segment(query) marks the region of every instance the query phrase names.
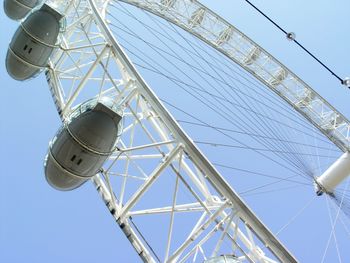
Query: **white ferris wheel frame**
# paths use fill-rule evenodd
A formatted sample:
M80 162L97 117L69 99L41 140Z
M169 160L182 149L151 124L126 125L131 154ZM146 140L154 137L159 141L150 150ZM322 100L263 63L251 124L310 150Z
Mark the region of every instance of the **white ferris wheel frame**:
M216 256L223 240L227 239L238 252L240 261L261 262L297 262L294 257L247 206L181 128L138 72L109 29L105 14L110 0L95 0L77 1L51 0L54 5L61 5L67 18L66 30L60 37L60 48L53 54L46 71L47 80L58 112L63 122L67 120L72 110L78 103L77 99L86 88L89 81L100 83L101 87L108 83L111 88L98 91L95 96L109 96L117 102L122 102L127 110L126 118L132 118L131 124L123 129L123 134L130 135L130 145L124 144L122 135L120 146L110 158L111 167L121 160L126 161L127 165L138 160L159 159L159 165L151 172L146 174L143 184L127 199L124 194L128 178L127 167L122 187L118 190L111 185L108 169L95 176L92 180L106 205L136 251L145 262L156 262L156 257L131 221L131 217L167 213L170 217L168 236L164 262L184 262L200 253L205 256ZM332 141L343 151L349 151L349 138L350 122L305 83L268 53L229 23L197 1L191 0L119 0L152 13L182 28L219 51L249 72L292 106ZM160 178L164 169L172 169L176 178L172 203L165 207L139 210L133 210L145 193L152 190L152 185ZM174 230L174 214L202 211L202 215L181 245L174 249L171 243ZM179 182L184 185L197 202L177 205L176 199ZM137 146L133 145L133 131L138 124L151 139L151 143ZM203 251L202 246L218 231L223 232L211 252ZM109 68L113 62L117 66L121 78L115 78ZM156 149L157 154L135 154L138 150ZM72 83L69 93L63 83L68 80ZM95 72L102 72L102 76L96 77ZM147 122L150 126L145 126L142 122ZM100 66L103 71L97 71Z

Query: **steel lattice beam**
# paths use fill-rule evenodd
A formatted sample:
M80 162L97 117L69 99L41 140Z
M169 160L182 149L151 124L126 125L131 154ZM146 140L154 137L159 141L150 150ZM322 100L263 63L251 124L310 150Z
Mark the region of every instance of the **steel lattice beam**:
M97 96L109 96L118 101L124 100L127 111L126 118L133 119L121 135L120 147L109 159L109 167L102 173L104 177L98 175L92 179L112 215L142 259L147 262L155 261L154 255L143 238L138 233L129 216L144 216L157 211L171 214L178 213L203 212L203 215L189 235L197 237L186 241L174 251L168 251L170 260L184 261L190 256L203 250L202 246L218 231L223 231L219 239L227 238L240 252L242 260L247 260L263 262L272 260L264 253L270 250L281 262L297 262L289 252L247 206L207 159L177 123L140 75L108 28L104 16L108 1L65 1L68 26L61 42L62 48L52 56L47 74L47 78L54 101L61 118L65 121L70 112L79 102L79 98L96 83L100 85L95 94ZM160 170L169 170L192 196L197 203L183 204L176 204L176 197L169 206L140 210L132 210L146 191L151 191L152 180L162 177ZM157 2L125 1L139 6L154 13L158 10L165 12L178 7L180 2L187 2L187 17L182 19L197 37L196 31L203 27L212 12L195 1L161 1ZM140 166L136 166L139 172L144 183L129 198L124 194L128 179L133 177L127 166L140 160L158 160L159 167L148 173ZM112 175L111 168L118 162L126 163L123 183L120 191L111 184L110 179ZM138 126L152 142L139 146L124 143L124 136L130 136L134 140L134 131ZM214 39L218 46L225 46L232 38L235 31L226 28ZM285 71L276 71L269 83L277 87L284 81ZM256 50L244 58L250 66L262 52ZM155 150L146 154L139 154L135 152L149 148ZM207 231L204 237L198 238L202 231L204 224ZM217 251L221 243L217 243L213 251ZM149 5L147 9L142 3Z

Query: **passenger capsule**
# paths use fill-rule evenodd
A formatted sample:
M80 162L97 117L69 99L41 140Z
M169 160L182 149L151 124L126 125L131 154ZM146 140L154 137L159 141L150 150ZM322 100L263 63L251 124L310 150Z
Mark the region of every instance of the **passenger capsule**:
M19 20L25 17L32 9L38 5L40 1L38 0L4 0L4 11L8 17L14 20Z
M84 103L73 112L68 123L61 128L50 144L44 166L46 179L51 186L59 190L71 190L80 186L90 178L99 172L103 164L113 151L122 128L121 123L122 115L121 111L118 107L114 106L112 101L104 99L99 101L93 100Z
M6 67L8 72L11 77L17 80L25 80L34 76L39 73L41 69L45 67L52 52L55 47L60 29L60 21L63 16L45 3L40 9L32 13L27 18L19 27L15 33L9 46L6 58Z

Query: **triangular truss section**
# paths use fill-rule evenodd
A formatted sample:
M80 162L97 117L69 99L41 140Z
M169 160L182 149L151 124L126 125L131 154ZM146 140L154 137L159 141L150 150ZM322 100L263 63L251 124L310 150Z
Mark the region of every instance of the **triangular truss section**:
M123 129L114 151L99 174L92 178L97 190L114 218L141 258L147 262L183 262L203 260L222 254L234 254L240 261L263 262L274 262L278 260L285 262L295 262L294 258L262 223L224 180L172 117L137 71L109 30L104 19L104 9L109 1L86 1L70 1L66 9L66 29L60 37L60 48L52 57L46 75L60 117L65 121L76 106L91 98L109 97L124 108ZM190 22L194 29L206 20L206 12L198 9ZM221 42L230 38L230 32L226 32L222 37ZM173 1L165 1L168 9L174 6Z

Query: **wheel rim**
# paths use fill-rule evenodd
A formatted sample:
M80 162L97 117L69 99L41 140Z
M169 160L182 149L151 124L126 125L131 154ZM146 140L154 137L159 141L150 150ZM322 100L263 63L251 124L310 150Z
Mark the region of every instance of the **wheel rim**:
M61 92L57 89L58 85L54 85L53 86L52 81L55 81L55 78L59 78L56 73L57 69L56 66L51 65L53 66L51 70L49 70L48 77L50 79L49 82L51 82L51 89L53 93L58 110L60 113L62 110L62 117L64 118L65 113L68 113L71 106L75 105L73 104L79 102L79 100L73 101L72 99L72 104L70 104L69 99L66 105L68 104L70 106L66 108L66 111L62 106L64 105L60 105L60 102L64 101L64 99L56 99L63 96ZM337 138L336 142L337 146L343 150L348 146L344 146L344 143L339 143L339 141ZM121 80L117 80L119 79L111 80L112 79L108 80L111 82L115 81L117 83ZM113 91L107 91L104 95L108 94L108 92L112 92L110 93L113 94ZM97 47L99 45L96 41L95 47ZM57 57L61 56L63 54L57 54ZM88 71L86 74L85 73L81 75L87 75L88 75ZM100 50L100 53L104 53L104 51ZM90 76L89 77L90 80L94 78ZM128 78L124 76L124 81ZM82 96L82 98L86 97L88 93L86 95ZM344 118L343 121L346 122L348 121ZM334 128L339 128L339 127L335 125ZM52 61L56 61L54 57ZM286 154L288 153L282 152L282 154ZM103 73L101 74L106 74L107 76L107 73ZM123 76L121 76L121 79L123 79ZM310 96L312 97L316 96L314 95ZM71 96L67 96L71 98L73 97ZM107 62L105 62L106 64L104 65L107 65ZM108 17L108 14L105 16ZM95 93L91 93L91 95L93 94ZM200 123L198 124L202 124L204 123ZM317 125L315 126L319 126L321 125ZM316 134L316 131L312 131L315 132ZM106 79L108 78L106 77L105 77ZM95 94L97 94L96 91ZM330 135L328 134L327 134L328 136ZM110 95L113 96L115 95Z

